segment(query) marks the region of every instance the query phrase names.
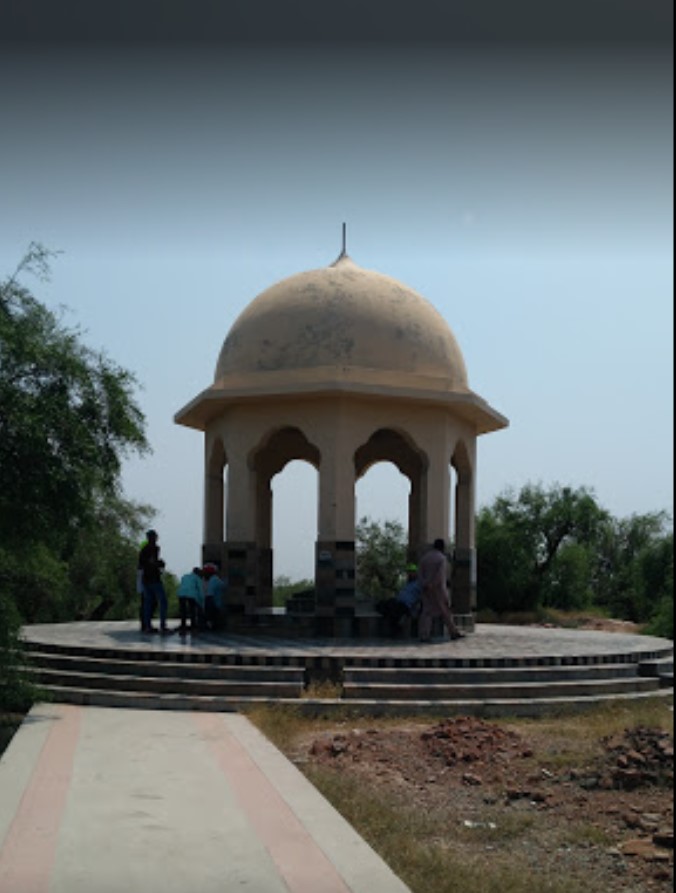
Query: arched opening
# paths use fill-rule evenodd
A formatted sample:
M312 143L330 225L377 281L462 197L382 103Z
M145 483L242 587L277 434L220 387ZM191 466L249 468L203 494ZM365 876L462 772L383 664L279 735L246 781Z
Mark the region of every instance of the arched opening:
M424 475L426 468L426 462L423 454L406 435L391 429L379 429L355 452L355 475L357 482L357 521L364 516L367 502L373 506L381 506L390 509L391 500L396 499L398 507L403 501L404 509L399 509L390 517L400 519L405 529L408 550L411 556L415 555L424 539L425 511ZM362 480L370 468L383 463L393 466L397 471L388 471L381 467L373 479L376 490L366 498L369 491L363 489ZM365 514L377 514L369 509ZM382 512L377 512L378 516L383 518Z
M298 428L289 427L276 430L267 437L251 459L256 475L256 536L258 575L258 606L271 606L275 577L286 576L293 582L293 577L307 568L306 573L301 579L311 579L314 544L316 537L319 451ZM311 546L306 542L311 535ZM280 510L275 511L278 502Z
M356 487L356 590L362 596L368 596L375 601L393 595L400 586L408 552L409 528L409 512L411 485L409 480L391 461L380 461L370 466L358 481Z
M318 472L309 462L302 460L292 460L272 478L272 508L273 514L272 537L273 561L273 584L279 586L282 580L292 584L308 581L308 587L314 586L315 543L317 536L318 491Z

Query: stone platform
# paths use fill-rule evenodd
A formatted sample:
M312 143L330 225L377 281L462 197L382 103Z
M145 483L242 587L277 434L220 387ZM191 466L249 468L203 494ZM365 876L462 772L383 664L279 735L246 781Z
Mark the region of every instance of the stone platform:
M36 677L55 700L86 705L217 711L243 710L260 703L291 703L310 713L349 709L374 714L442 713L484 715L536 715L550 711L577 710L611 700L669 695L673 681L673 641L632 634L483 624L461 641L437 640L425 645L412 640L372 640L300 639L208 633L193 637L142 636L135 621L36 625L24 629L24 639Z

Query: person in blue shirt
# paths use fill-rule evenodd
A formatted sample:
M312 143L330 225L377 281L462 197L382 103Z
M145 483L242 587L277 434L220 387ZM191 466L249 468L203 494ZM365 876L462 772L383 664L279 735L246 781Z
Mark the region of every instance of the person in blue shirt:
M227 587L226 583L220 576L218 567L214 564L209 563L204 565L203 570L203 576L206 581L205 604L205 611L206 625L208 629L213 630L218 629L223 623L225 603L225 595Z
M388 622L390 634L395 638L401 630L401 622L404 617L418 618L421 610L422 587L418 578L418 569L416 564L410 564L406 566L407 581L397 595L380 601L374 607Z
M202 579L202 570L196 566L191 572L182 576L177 592L179 600L180 616L180 625L176 631L183 636L189 632L196 633L200 624L199 621L204 609L204 589ZM188 627L188 618L191 622Z

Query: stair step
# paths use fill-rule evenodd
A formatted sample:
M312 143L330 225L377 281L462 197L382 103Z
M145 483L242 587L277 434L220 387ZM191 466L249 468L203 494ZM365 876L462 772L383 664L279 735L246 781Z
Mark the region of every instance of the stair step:
M103 673L113 675L127 675L163 677L191 680L198 680L277 681L302 684L304 677L303 667L269 665L261 664L248 665L228 663L200 663L169 661L150 661L91 657L86 655L51 654L40 652L33 652L30 656L30 666L34 668L82 672Z
M586 697L598 694L618 694L624 692L659 690L659 680L647 676L622 679L603 679L545 683L537 682L506 683L498 681L488 684L477 685L445 684L430 685L382 684L344 684L344 699L349 700L367 698L378 700L410 700L450 701L481 698L486 699L505 697L512 698L546 697L559 695L563 697Z
M263 697L232 698L176 695L155 695L133 692L52 686L48 686L47 690L53 701L80 705L155 710L172 710L226 712L243 711L254 706L273 703L291 705L305 716L343 716L347 708L348 713L375 716L451 716L472 715L486 718L509 717L532 717L569 712L574 714L601 705L661 697L671 697L671 693L666 691L595 695L581 700L574 697L511 698L477 699L446 701L387 701L364 699L347 702L340 699L270 699Z
M673 655L666 657L656 658L649 660L643 660L639 662L638 672L642 675L656 677L660 680L660 684L665 687L673 686Z
M213 697L246 697L252 695L268 698L291 698L298 697L302 690L302 682L232 680L231 679L217 680L208 678L199 680L168 677L125 675L111 675L104 673L92 673L43 667L34 672L39 685L50 686L95 689L114 689L120 691L148 693L158 695L195 695Z
M140 709L149 709L226 712L239 711L255 705L276 704L298 705L302 703L301 699L293 697L284 698L261 695L234 696L191 694L160 694L145 692L52 685L43 686L52 701L90 706L121 707Z
M534 682L546 683L560 681L629 678L637 678L637 665L630 663L575 666L546 666L507 668L409 667L345 667L343 675L346 684L438 685L443 684L488 685L498 682L507 683Z

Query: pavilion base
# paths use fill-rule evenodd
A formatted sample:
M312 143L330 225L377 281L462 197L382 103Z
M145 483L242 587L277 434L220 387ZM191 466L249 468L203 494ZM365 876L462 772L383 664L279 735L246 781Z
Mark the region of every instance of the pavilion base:
M354 615L338 617L330 615L323 616L313 611L288 612L283 608L264 609L248 615L235 611L227 616L226 629L230 633L254 636L258 634L273 637L371 640L392 638L392 631L387 621L370 606L358 605ZM405 617L399 627L397 639L418 639L418 621ZM465 633L475 632L475 614L454 615L456 624ZM445 638L447 633L440 618L434 618L432 629L433 638Z

